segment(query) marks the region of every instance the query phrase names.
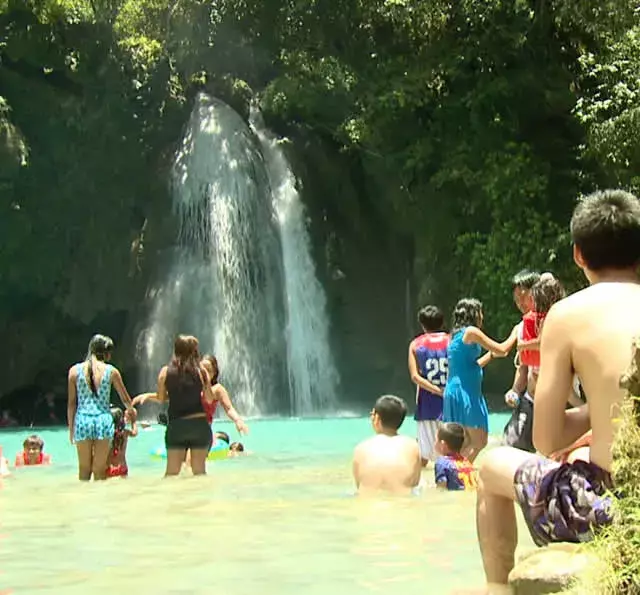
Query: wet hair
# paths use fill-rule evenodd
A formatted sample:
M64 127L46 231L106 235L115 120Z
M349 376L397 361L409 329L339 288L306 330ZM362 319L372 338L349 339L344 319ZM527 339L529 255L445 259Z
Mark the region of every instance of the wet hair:
M461 329L468 326L479 326L483 308L482 302L475 298L463 298L458 301L454 309L452 317L452 334Z
M530 290L533 286L540 278L540 274L536 272L532 271L528 269L524 269L516 273L512 278L512 288L514 289L518 288L523 289Z
M378 415L381 425L385 428L396 430L400 428L407 414L407 408L403 399L393 395L385 395L378 398L374 406L374 412Z
M113 340L109 337L101 334L96 334L91 339L89 343L86 358L88 365L89 385L93 393L97 395L97 390L93 367L93 357L100 361L104 361L112 353L114 346Z
M229 445L230 443L230 438L229 436L226 432L218 431L216 432L215 433L215 438L221 440L225 442Z
M26 448L31 445L35 445L39 447L40 451L44 451L44 442L42 438L37 435L31 435L26 438L23 443L23 448Z
M163 412L158 414L157 419L158 423L165 426L168 425L168 414Z
M596 272L606 269L628 269L636 267L640 264L640 200L632 194L622 190L606 190L593 193L580 199L574 211L570 225L572 242L578 248L587 268Z
M179 372L190 374L196 377L200 377L199 371L200 357L198 348L199 344L197 337L187 335L178 335L175 340L174 345L174 353L171 361L171 365L175 366Z
M460 424L452 422L445 422L438 428L437 439L443 441L452 452L459 453L462 449L465 439L465 434L464 427Z
M208 364L213 368L213 373L211 377L211 386L217 384L219 376L219 367L217 359L214 355L210 354L206 354L202 356L202 361L210 363Z
M566 297L566 293L560 281L554 277L542 277L532 288L531 293L534 304L534 308L536 312L546 314L550 309L552 305Z
M231 451L240 452L244 452L244 447L242 443L238 442L234 442L232 443L231 443L229 448Z
M418 314L418 320L423 329L427 332L435 332L443 330L444 324L444 316L440 308L434 305L427 305L420 310Z

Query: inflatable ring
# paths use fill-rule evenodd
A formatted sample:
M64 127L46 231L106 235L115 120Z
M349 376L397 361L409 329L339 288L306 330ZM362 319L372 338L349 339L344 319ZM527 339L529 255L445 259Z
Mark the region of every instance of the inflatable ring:
M211 447L206 460L212 461L226 459L229 451L229 446L226 442L219 440ZM160 446L150 451L150 457L157 459L166 459L167 455L165 446Z

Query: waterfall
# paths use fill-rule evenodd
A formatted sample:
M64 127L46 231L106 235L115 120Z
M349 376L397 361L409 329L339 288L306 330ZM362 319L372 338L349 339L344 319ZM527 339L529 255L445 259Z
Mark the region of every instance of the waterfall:
M264 126L260 112L254 107L251 111L250 123L261 145L271 189L273 211L276 215L280 236L284 277L285 308L287 321L285 334L287 353L289 388L293 403L293 411L299 414L309 414L319 409L326 410L335 404L337 377L330 349L329 342L325 294L316 276L307 230L303 205L296 187L296 181L278 141Z
M327 412L335 397L336 377L329 349L324 294L314 272L302 204L295 188L295 180L273 137L254 121L253 130L227 105L204 94L199 94L175 161L172 176L173 207L178 226L178 237L166 278L148 293L153 306L150 323L139 339L145 383L150 390L160 367L168 361L176 333L195 334L200 340L202 352L213 352L219 360L222 380L243 415L287 412L299 415Z

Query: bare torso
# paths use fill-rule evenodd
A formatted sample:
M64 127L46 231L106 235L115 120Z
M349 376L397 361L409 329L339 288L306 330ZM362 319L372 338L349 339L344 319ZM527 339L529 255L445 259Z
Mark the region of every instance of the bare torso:
M369 491L384 491L394 493L407 493L420 482L421 460L418 446L415 440L404 436L388 436L381 433L357 445L354 454L354 478L360 492Z
M625 392L619 387L620 379L630 365L633 338L640 335L640 285L628 283L598 283L567 298L557 305L565 309L567 331L571 337L573 365L586 394L592 431L592 439L590 457L592 462L607 470L611 470L611 448L620 404Z

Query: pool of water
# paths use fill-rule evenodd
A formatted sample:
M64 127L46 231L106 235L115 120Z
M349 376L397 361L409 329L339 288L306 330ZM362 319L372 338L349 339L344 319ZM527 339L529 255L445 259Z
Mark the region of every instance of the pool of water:
M163 442L164 428L152 426L130 442L127 456L130 469L130 479L81 484L76 478L76 457L65 429L39 431L55 463L51 468L18 469L0 489L0 589L16 593L96 594L123 588L137 594L209 594L215 591L224 595L289 594L366 594L388 591L410 595L432 592L447 595L483 584L482 568L475 536L475 495L425 489L421 496L375 500L354 498L350 462L353 446L371 433L368 418L253 420L250 435L242 439L250 456L209 463L208 477L163 480L164 463L148 456L151 450ZM0 442L10 463L30 430L0 430ZM506 419L503 414L491 417L491 433L499 434ZM216 427L235 436L233 425L216 421ZM415 423L408 419L401 431L414 436ZM531 545L528 536L521 530L521 545ZM432 469L425 473L426 480L433 486Z

